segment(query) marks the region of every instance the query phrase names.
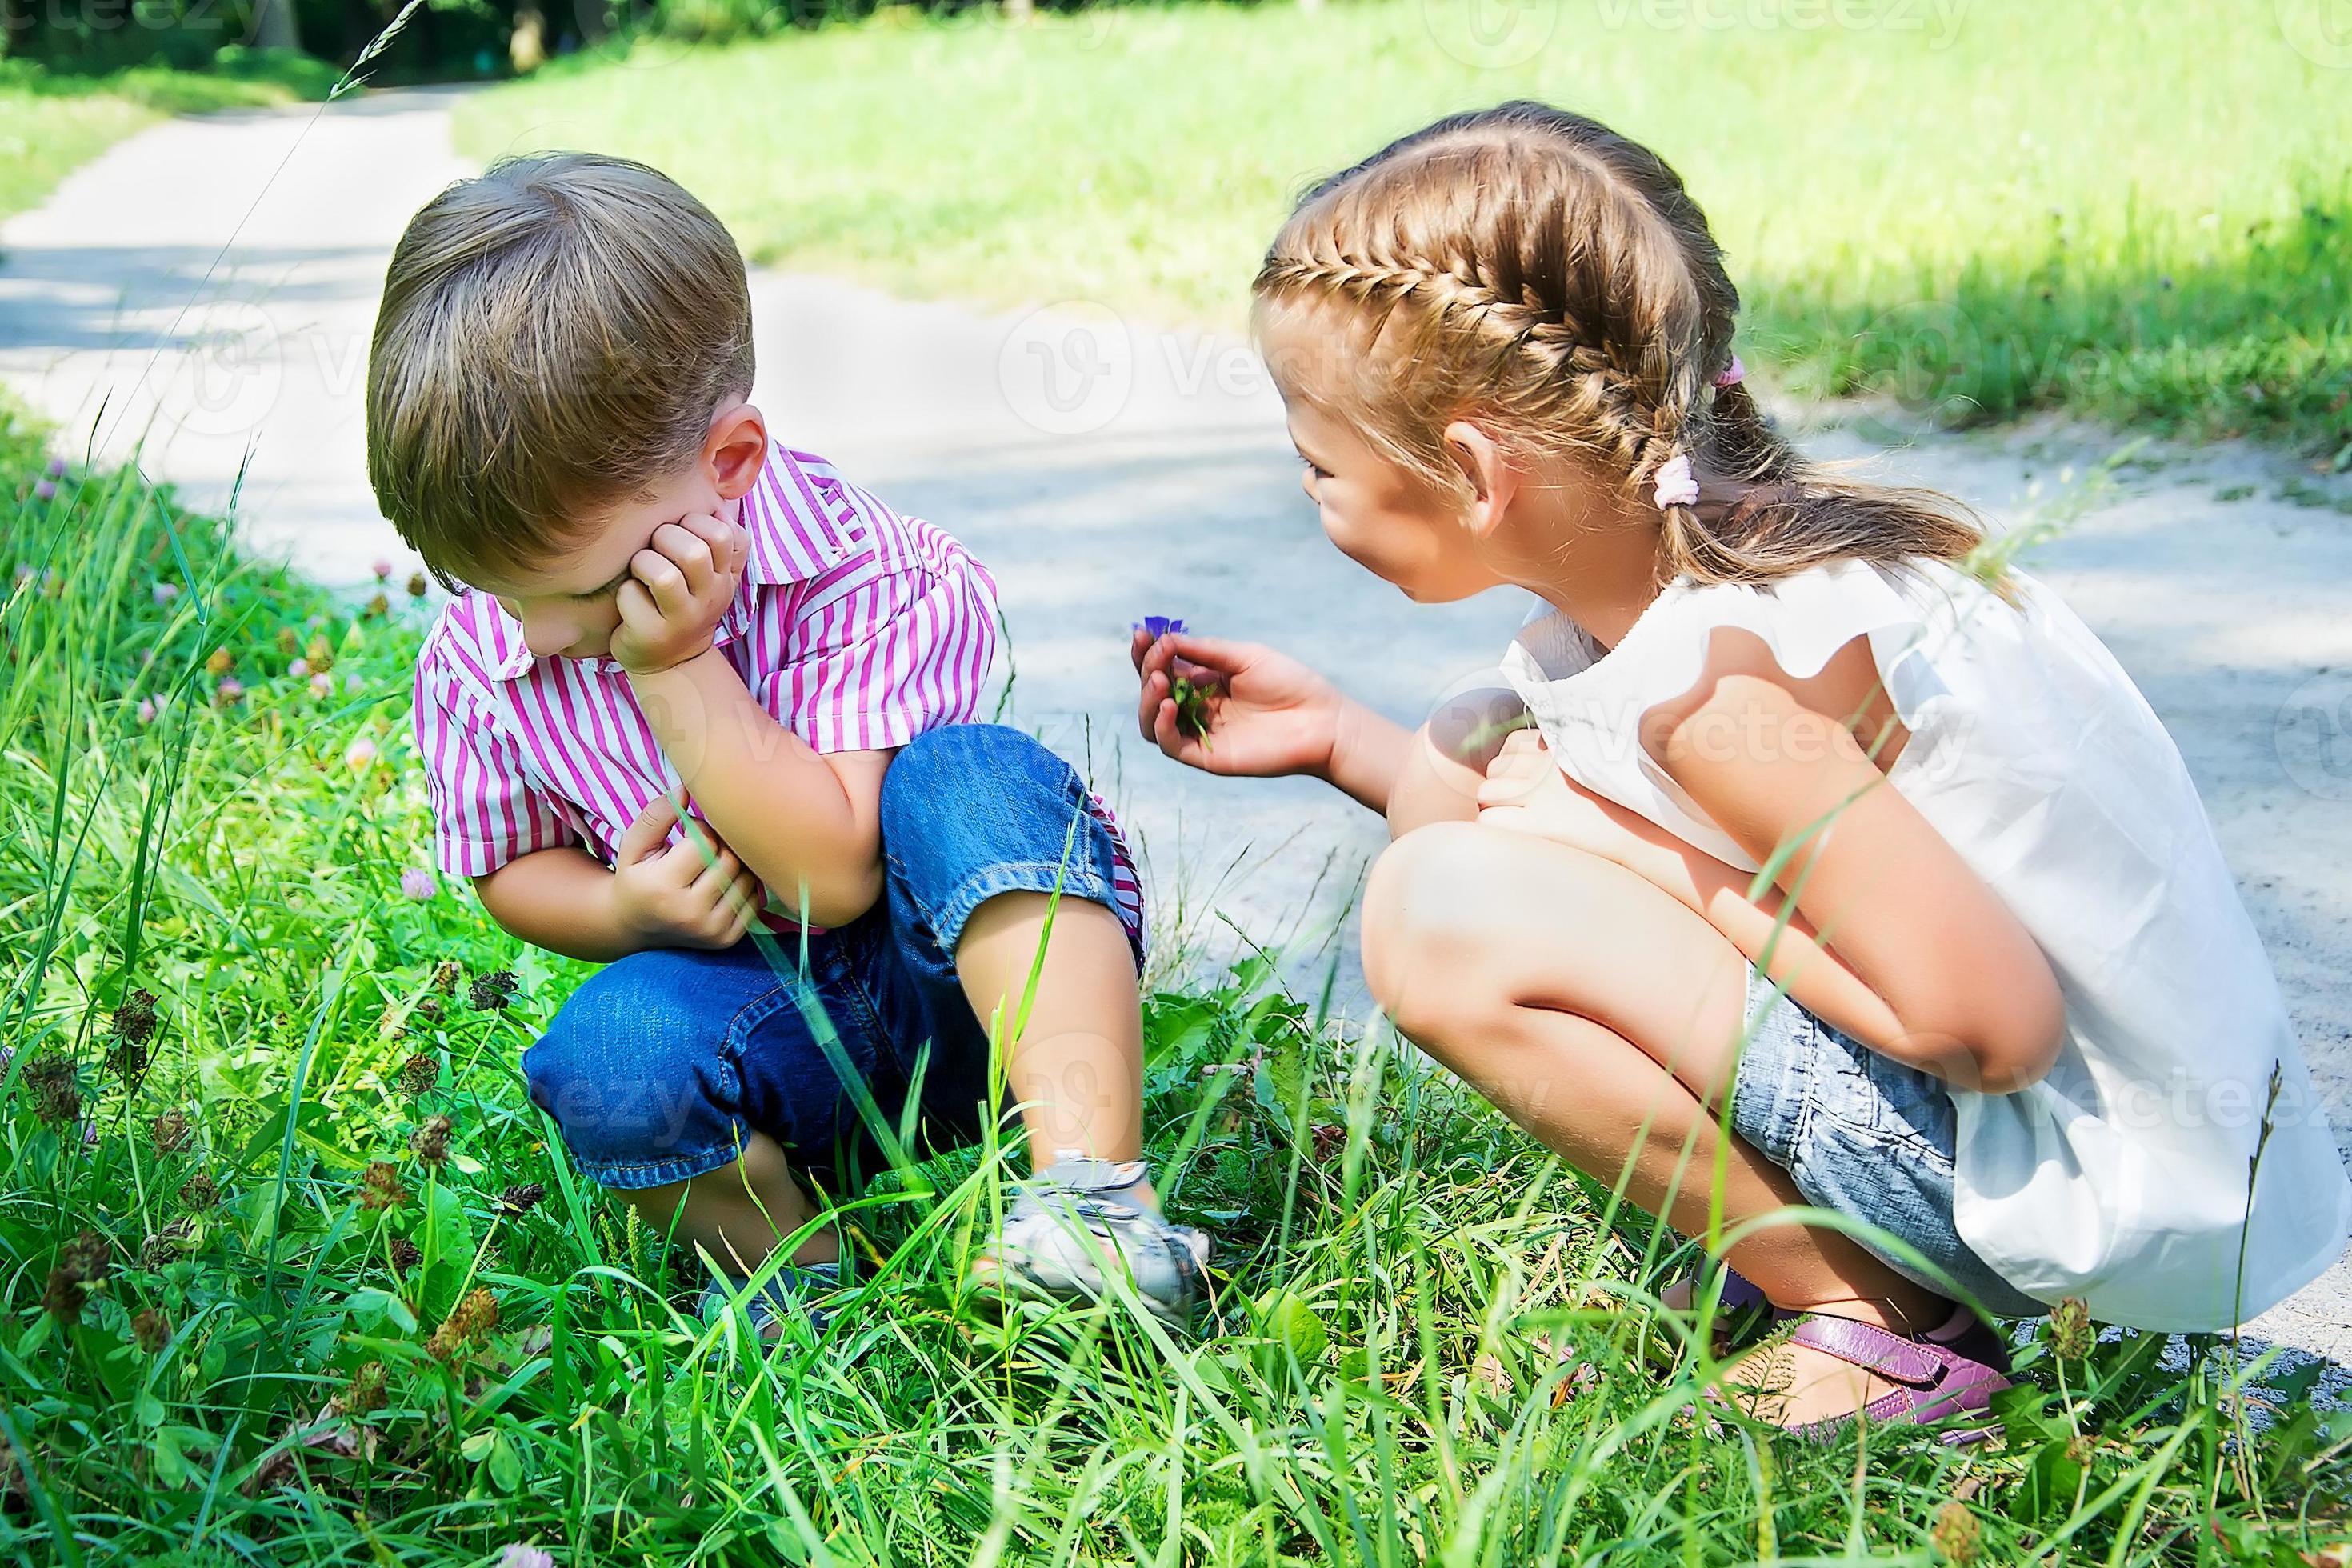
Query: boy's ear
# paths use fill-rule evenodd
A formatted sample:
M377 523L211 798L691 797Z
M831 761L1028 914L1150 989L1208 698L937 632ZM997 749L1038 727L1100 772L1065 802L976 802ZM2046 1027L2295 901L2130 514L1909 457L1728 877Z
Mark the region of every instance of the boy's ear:
M1467 485L1472 499L1463 522L1475 536L1487 534L1498 524L1516 494L1519 475L1493 438L1483 429L1467 420L1451 422L1442 433L1442 446Z
M703 449L703 461L721 499L730 500L740 498L752 487L768 458L769 440L761 414L746 402L723 409L715 416Z

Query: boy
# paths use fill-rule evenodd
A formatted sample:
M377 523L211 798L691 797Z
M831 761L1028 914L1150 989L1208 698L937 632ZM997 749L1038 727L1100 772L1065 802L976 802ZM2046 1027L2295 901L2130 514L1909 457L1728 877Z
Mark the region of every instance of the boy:
M749 396L753 366L746 270L729 234L703 205L656 171L618 159L568 153L508 161L441 194L413 218L390 264L368 371L369 474L384 513L454 594L421 650L415 708L443 867L472 879L493 919L528 942L604 962L522 1058L527 1080L584 1173L711 1256L734 1290L815 1213L805 1185L834 1194L877 1167L875 1125L895 1130L911 1096L933 1135L974 1140L985 1115L990 1018L1003 1009L1009 1097L1022 1104L1037 1171L981 1263L985 1277L1059 1298L1098 1293L1097 1260L1118 1258L1154 1312L1179 1321L1198 1298L1207 1238L1161 1217L1140 1154L1139 887L1116 829L1068 766L1016 731L970 723L994 647L995 584L958 542L772 439ZM816 1229L747 1305L762 1326L834 1275L837 1239Z

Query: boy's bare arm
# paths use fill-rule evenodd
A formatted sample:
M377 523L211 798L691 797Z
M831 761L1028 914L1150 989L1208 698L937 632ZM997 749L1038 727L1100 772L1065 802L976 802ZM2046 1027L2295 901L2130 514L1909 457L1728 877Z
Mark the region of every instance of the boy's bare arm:
M767 888L772 900L813 924L845 924L871 908L882 887L877 805L888 752L820 754L759 705L734 668L713 646L715 628L736 595L748 549L748 536L740 525L705 515L662 526L635 559L617 599L623 623L612 639L613 656L628 670L638 703L664 752L708 822Z
M756 702L730 663L713 648L677 664L632 679L641 709L700 812L786 911L819 926L841 926L866 911L879 897L882 884L878 814L881 785L889 751L820 754Z
M652 803L621 837L613 870L577 847L552 848L521 856L474 880L478 897L502 929L535 945L583 960L607 962L652 948L724 949L741 940L760 910L761 897L758 881L726 847L692 833L672 845L667 837L680 817L675 802L664 796Z

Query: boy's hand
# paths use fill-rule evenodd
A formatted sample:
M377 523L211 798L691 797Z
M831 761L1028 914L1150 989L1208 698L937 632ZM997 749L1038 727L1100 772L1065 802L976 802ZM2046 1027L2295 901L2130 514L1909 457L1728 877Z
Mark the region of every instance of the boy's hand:
M689 839L667 845L667 835L680 818L677 803L666 795L654 800L623 835L616 847L612 889L621 925L648 947L730 948L744 938L765 900L757 878L743 868L734 855L711 837L708 848Z
M613 657L632 675L656 674L696 657L710 647L715 630L737 594L749 548L749 535L740 524L703 514L662 525L631 561L631 577L619 588L616 602L622 623L610 640Z

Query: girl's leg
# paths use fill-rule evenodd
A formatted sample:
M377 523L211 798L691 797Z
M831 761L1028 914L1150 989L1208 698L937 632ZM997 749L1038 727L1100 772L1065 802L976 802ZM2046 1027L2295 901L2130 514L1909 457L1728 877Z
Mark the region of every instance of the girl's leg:
M652 1229L690 1247L699 1247L725 1270L745 1278L754 1272L783 1240L807 1222L816 1211L793 1174L782 1149L768 1134L753 1132L746 1140L740 1159L689 1181L622 1191L621 1195ZM832 1262L838 1258L838 1237L827 1227L812 1235L793 1253L791 1261L800 1264Z
M1706 1231L1717 1157L1725 1163L1724 1226L1805 1202L1786 1173L1722 1127L1747 997L1745 960L1708 921L1630 870L1551 841L1474 824L1444 823L1412 832L1384 853L1368 886L1362 923L1367 979L1397 1027L1582 1172L1612 1184L1631 1166L1626 1191L1633 1201L1691 1236ZM1780 1307L1822 1311L1913 1331L1940 1325L1950 1309L1839 1233L1786 1225L1763 1227L1731 1248L1728 1260ZM1791 1422L1848 1414L1889 1387L1852 1366L1797 1346L1779 1351L1776 1368L1751 1355L1730 1369L1728 1381L1785 1387L1769 1415Z

